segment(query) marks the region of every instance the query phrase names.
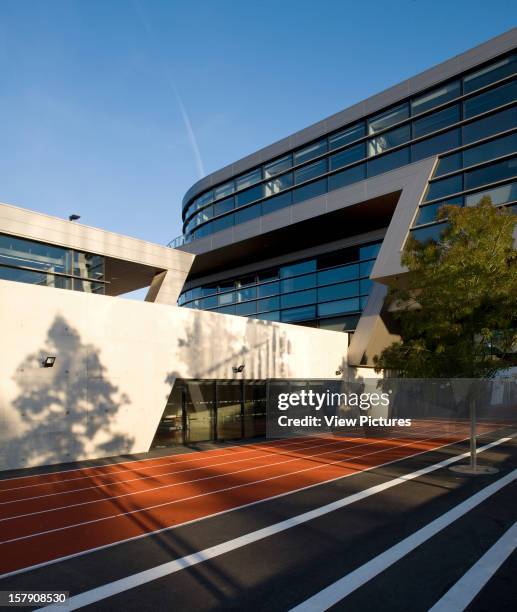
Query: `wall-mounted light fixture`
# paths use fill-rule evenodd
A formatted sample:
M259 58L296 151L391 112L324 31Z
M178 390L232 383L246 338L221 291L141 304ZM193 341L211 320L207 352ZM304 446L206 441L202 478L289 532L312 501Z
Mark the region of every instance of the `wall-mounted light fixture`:
M56 360L56 356L47 356L43 358L41 363L43 368L49 368L53 367Z
M335 375L339 376L343 374L343 369L340 367L339 366L335 373Z
M245 367L245 365L243 364L239 366L236 366L232 367L233 373L241 373L244 371Z
M73 214L69 215L69 221L76 221L80 219L81 217L80 215L76 214Z

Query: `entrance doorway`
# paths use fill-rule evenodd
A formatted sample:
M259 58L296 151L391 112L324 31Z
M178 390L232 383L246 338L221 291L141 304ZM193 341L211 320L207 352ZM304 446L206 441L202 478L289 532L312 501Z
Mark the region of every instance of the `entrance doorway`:
M151 447L156 448L207 441L220 441L265 436L266 426L267 381L245 380L189 380L177 379L172 390Z

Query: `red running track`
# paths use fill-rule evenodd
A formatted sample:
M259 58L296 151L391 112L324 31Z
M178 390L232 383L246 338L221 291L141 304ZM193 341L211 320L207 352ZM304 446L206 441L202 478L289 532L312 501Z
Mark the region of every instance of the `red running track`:
M453 431L447 425L435 422L413 424L411 434L398 432L387 438L367 438L322 436L243 445L195 453L178 454L157 458L9 479L0 481L0 577L35 566L169 528L280 495L349 475L449 444L467 437L466 426L455 427Z

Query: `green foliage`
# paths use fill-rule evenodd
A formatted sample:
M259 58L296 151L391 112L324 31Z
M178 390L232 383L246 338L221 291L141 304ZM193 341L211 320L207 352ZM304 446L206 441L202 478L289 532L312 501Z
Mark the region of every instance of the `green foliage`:
M476 207L443 206L438 217L449 220L439 242L429 241L421 244L411 237L406 245L402 261L409 271L408 277L403 277L404 286L391 285L388 300L400 325L401 341L392 344L374 359L376 370L385 369L395 370L407 377L492 377L498 369L516 365L517 323L517 250L513 248L512 233L517 220L511 211L493 207L490 198L484 196Z

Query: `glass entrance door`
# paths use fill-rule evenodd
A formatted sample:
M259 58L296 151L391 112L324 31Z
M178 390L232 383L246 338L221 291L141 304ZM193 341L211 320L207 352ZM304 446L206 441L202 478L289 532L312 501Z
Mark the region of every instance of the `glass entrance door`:
M243 386L241 380L231 381L217 381L217 440L226 440L237 439L243 437L242 426L243 422L242 417L243 416L242 391Z
M172 446L178 444L182 444L184 431L183 424L184 385L182 381L176 381L170 395L161 420L159 424L152 444L152 448L156 448Z
M215 382L185 381L185 425L186 429L185 434L185 443L189 443L214 440L215 434Z

